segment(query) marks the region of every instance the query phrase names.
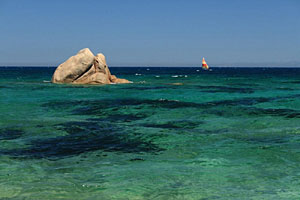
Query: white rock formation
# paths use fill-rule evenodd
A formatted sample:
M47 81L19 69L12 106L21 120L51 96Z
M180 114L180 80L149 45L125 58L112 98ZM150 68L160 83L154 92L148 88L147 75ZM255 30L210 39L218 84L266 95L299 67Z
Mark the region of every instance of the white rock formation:
M106 63L105 56L101 53L94 56L92 52L87 48L81 50L75 55L71 57L66 61L58 66L53 75L52 80L53 83L62 83L85 84L99 84L122 83L132 83L125 79L120 79L113 75L111 75L110 71Z

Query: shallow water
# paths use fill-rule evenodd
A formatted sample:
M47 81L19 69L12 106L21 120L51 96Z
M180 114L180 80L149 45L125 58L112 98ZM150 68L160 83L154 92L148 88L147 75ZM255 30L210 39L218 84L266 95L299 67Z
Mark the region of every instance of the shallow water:
M300 199L300 69L294 68L214 68L211 73L195 68L111 68L112 74L131 80L134 84L97 86L56 84L49 83L55 68L1 68L0 69L0 199L181 199Z

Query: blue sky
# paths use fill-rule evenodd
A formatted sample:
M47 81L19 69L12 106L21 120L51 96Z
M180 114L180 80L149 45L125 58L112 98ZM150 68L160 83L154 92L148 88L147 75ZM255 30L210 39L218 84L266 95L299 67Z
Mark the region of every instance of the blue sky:
M0 65L57 65L83 48L88 47L95 53L103 52L110 66L200 66L203 55L211 66L300 66L300 0L294 0L140 0L115 0L97 1L89 0L81 1L53 0L49 1L33 0L0 0Z

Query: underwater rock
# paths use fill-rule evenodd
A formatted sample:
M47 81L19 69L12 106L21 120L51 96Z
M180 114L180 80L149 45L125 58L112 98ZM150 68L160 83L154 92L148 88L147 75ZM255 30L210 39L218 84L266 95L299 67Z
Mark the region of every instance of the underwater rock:
M92 52L87 48L81 50L75 55L71 57L66 61L58 66L53 75L52 80L53 83L62 83L85 84L100 84L123 83L132 83L125 79L120 79L113 75L111 75L110 71L106 63L105 56L101 53L94 56Z

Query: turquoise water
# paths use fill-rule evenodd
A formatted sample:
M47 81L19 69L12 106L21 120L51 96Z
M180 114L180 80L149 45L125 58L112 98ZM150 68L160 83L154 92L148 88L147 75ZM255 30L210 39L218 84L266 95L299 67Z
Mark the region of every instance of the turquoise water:
M1 68L0 69L0 199L161 199L300 199L300 68L214 68L212 72L207 72L197 68L111 68L112 73L121 78L126 78L134 82L133 84L96 86L53 84L49 83L55 68Z

